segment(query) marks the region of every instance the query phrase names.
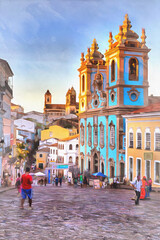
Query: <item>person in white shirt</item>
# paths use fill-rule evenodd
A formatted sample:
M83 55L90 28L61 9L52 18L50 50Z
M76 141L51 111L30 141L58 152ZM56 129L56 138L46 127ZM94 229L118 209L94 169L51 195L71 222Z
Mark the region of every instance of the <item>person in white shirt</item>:
M135 201L135 205L139 205L140 193L141 193L142 181L140 180L140 176L137 176L137 178L133 183L133 187L135 188L136 196Z

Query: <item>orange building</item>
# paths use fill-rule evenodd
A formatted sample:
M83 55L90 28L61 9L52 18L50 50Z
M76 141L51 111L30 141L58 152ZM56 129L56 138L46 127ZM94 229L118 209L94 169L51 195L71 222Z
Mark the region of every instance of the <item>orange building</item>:
M131 182L139 175L142 177L146 175L147 179L151 178L153 183L153 187L160 187L160 103L155 103L144 108L137 110L132 113L128 115L123 116L126 120L126 176Z

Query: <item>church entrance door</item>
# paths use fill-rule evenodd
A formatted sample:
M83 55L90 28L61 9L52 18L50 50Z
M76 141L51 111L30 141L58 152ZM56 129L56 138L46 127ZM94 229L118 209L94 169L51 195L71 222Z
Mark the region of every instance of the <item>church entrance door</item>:
M120 181L122 182L123 181L124 173L124 163L120 163Z

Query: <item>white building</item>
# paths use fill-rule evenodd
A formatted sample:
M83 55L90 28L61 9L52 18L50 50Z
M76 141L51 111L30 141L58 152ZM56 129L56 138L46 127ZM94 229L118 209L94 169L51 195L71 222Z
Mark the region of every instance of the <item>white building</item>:
M78 154L79 144L78 146L79 140L79 134L76 134L76 135L68 137L64 139L58 140L57 143L50 145L50 151L48 159L49 163L49 165L48 172L49 170L55 175L59 175L63 176L67 175L69 167L70 166L78 165Z

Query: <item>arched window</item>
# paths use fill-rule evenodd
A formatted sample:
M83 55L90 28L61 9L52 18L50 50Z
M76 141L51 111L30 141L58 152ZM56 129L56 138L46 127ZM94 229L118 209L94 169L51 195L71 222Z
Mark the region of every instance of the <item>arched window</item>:
M146 150L150 150L151 148L151 136L150 129L148 128L146 128L145 133L145 148Z
M115 81L115 62L116 61L112 60L111 65L111 80L112 82Z
M133 148L133 129L131 129L133 128L129 129L129 148Z
M83 74L82 79L82 92L86 91L85 90L85 76Z
M88 125L88 146L91 146L92 144L92 127L90 123Z
M69 163L72 163L72 157L70 155L69 159Z
M76 144L76 150L78 150L79 146L80 145Z
M135 58L131 58L129 61L129 80L134 80L132 81L137 80L138 80L138 60Z
M72 144L69 145L69 150L72 150Z
M137 129L137 142L136 140L137 144L137 149L141 149L142 147L142 133L140 129Z
M97 146L98 144L98 128L97 124L94 124L94 145Z
M103 126L102 121L99 126L100 128L100 147L103 148L104 146L104 124Z
M110 148L113 150L115 147L115 126L112 120L110 124L109 123L110 131Z
M155 137L155 142L154 140L155 144L155 151L160 151L160 128L156 128L155 131L154 135Z
M84 126L81 122L80 129L80 140L82 147L84 144Z

